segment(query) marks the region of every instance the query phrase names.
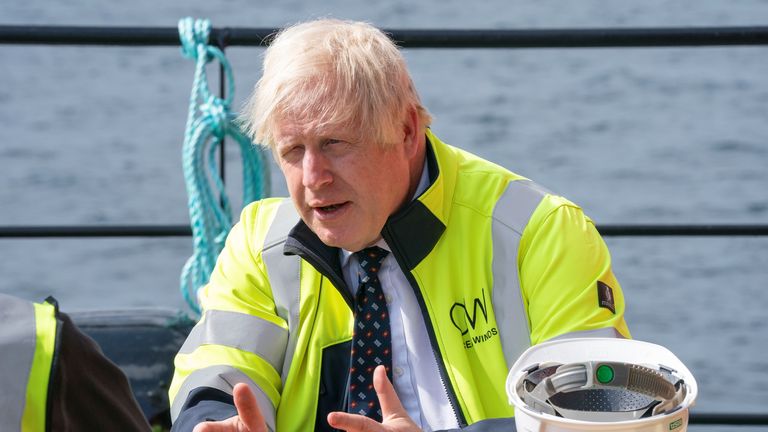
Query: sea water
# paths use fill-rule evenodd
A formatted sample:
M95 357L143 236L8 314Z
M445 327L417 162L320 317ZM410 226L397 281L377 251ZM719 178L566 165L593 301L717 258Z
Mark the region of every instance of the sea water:
M435 116L433 131L445 141L469 150L535 180L581 205L596 224L765 224L768 220L768 47L537 49L412 49L404 51L424 103ZM178 47L0 46L0 225L188 224L180 154L194 64L181 57ZM679 355L695 374L701 388L697 412L766 412L768 408L768 237L608 237L615 270L628 300L627 320L635 338L663 344ZM528 29L615 27L743 26L768 24L768 1L753 0L731 2L698 0L625 2L585 1L503 1L351 2L154 1L110 2L78 0L6 2L0 7L0 24L172 26L183 16L210 17L214 26L276 27L320 16L366 20L385 28ZM191 252L191 238L75 239L0 239L0 291L39 300L52 293L66 310L158 306L185 309L178 288L179 271ZM235 69L238 108L258 78L261 48L232 47L226 51ZM233 195L239 192L237 149L228 147L227 181ZM273 165L273 194L285 195L286 187Z

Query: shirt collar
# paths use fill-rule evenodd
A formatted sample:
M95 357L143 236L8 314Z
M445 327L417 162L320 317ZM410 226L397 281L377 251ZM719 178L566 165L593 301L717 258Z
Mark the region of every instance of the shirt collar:
M415 200L419 196L429 187L429 176L427 160L425 160L420 178L419 183L411 201ZM341 267L343 268L347 266L351 257L355 253L341 248L340 249L340 255ZM384 239L382 238L381 237L374 245L391 252L391 250Z

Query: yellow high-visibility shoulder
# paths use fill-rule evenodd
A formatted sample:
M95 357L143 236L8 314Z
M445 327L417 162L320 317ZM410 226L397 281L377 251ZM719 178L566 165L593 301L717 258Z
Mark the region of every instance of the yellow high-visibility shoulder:
M532 216L521 239L518 261L521 286L526 300L537 299L528 305L528 315L531 327L531 341L533 345L566 333L612 327L625 337L631 337L623 317L625 305L622 290L612 271L610 252L592 222L577 205L559 196L547 195ZM600 307L598 282L609 286L614 294L614 309Z

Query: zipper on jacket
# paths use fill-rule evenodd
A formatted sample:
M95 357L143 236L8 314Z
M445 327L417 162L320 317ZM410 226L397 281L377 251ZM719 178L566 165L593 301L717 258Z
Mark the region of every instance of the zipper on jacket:
M284 251L297 255L312 265L323 276L327 278L342 296L350 309L354 311L354 302L352 298L347 285L345 281L338 276L327 262L323 260L309 248L302 243L294 240L290 244L286 244Z
M286 243L284 251L297 255L312 265L321 275L321 290L324 279L328 279L342 296L352 311L354 311L354 305L346 283L343 279L339 279L329 264L301 242L293 240L289 245ZM350 378L350 372L352 358L350 354L347 369L345 391L341 401L340 411L346 411L346 407L348 403L348 398Z
M393 237L388 227L385 225L382 234L387 244L392 250L394 256L401 270L406 277L414 292L419 304L427 331L429 336L433 354L437 363L441 382L446 393L450 405L460 429L468 425L462 412L459 408L457 397L449 379L442 357L433 326L432 326L423 296L414 277L402 260L402 255L396 245L396 242L392 241Z

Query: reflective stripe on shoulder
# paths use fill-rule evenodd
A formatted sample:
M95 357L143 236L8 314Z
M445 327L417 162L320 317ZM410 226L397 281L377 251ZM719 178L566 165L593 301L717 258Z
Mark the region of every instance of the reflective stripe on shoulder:
M175 422L190 392L196 388L207 387L217 389L231 395L234 385L238 383L246 383L253 392L256 397L259 407L267 425L271 431L275 431L275 408L269 398L256 383L251 380L247 375L234 367L221 365L217 365L194 371L185 379L178 392L171 407L171 419Z
M0 399L0 417L2 424L18 431L21 427L21 423L25 405L25 398L30 371L36 348L36 332L34 307L32 303L10 296L0 294L0 320L3 326L3 330L0 334L0 361L3 365L0 375L0 388L2 392Z
M511 181L499 199L494 209L492 230L493 244L493 271L494 283L492 299L495 314L507 367L511 367L519 356L531 345L528 319L519 281L517 258L522 234L536 208L548 191L530 180Z
M34 354L30 369L26 395L26 403L22 420L22 430L43 430L48 420L47 417L50 384L51 380L53 359L56 354L56 341L58 329L57 308L54 299L53 303L45 302L32 304L35 317L35 345Z
M253 353L263 358L279 373L282 368L288 336L288 331L275 324L255 316L231 311L209 310L204 315L203 319L193 328L179 352L181 354L189 354L202 345L214 344L230 347Z
M283 254L283 246L289 232L299 221L299 217L290 199L285 199L280 205L267 234L262 252L262 257L266 267L271 286L277 314L288 323L288 336L283 363L280 368L276 368L280 374L284 386L290 367L297 341L297 331L299 323L300 289L300 280L301 258L297 256L287 256Z

